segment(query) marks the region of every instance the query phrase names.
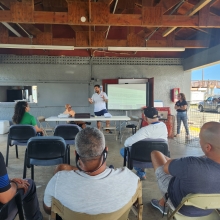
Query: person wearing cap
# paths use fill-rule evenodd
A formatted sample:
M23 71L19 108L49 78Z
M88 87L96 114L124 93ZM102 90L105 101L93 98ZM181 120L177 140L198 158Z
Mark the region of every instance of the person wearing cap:
M133 135L125 140L124 146L126 147L130 147L131 146L135 143L141 140L146 139L164 139L166 142L167 140L168 133L166 125L162 122L160 122L158 116L158 112L156 108L152 107L148 107L144 109L144 120L148 122L149 125L141 128ZM146 174L144 170L140 168L136 167L133 168L137 171L137 174L141 180L147 179L146 178ZM120 151L120 153L124 158L124 149L123 147Z
M106 148L104 134L96 128L87 127L79 132L76 136L75 141L75 145L76 149L75 153L76 157L76 167L66 164L59 165L56 170L57 172L49 182L46 188L44 196L44 210L50 215L52 197L54 197L72 211L94 215L102 213L112 213L124 207L131 199L137 190L139 178L131 171L126 167L115 169L110 168L106 166L106 162L108 151L108 146Z

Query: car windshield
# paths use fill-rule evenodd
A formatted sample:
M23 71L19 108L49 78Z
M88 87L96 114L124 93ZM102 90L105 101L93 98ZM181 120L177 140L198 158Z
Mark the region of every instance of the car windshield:
M206 101L212 101L212 97L209 97L209 99L208 97Z

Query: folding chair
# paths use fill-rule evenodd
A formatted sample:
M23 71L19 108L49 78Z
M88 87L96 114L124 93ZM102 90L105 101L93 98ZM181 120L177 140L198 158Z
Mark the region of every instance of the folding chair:
M40 116L38 117L37 118L37 119L39 123L40 127L43 131L46 137L47 135L48 137L48 133L46 132L53 133L54 131L55 130L51 127L47 121L45 121L45 117L44 116ZM45 126L42 125L45 124Z
M11 146L15 145L16 154L16 158L18 158L18 146L27 146L27 141L32 137L36 136L37 133L35 129L32 125L12 125L9 130L8 138L7 142L6 157L6 167L8 166L9 148Z
M34 179L34 165L37 166L51 166L66 163L67 153L67 149L66 144L63 138L59 137L42 137L38 136L40 137L34 137L29 139L27 146L27 148L25 154L24 165L23 174L23 178L26 178L26 171L27 167L32 169L31 170L31 179L35 180Z
M146 139L139 141L134 144L130 147L125 147L124 152L124 161L123 166L127 166L131 171L133 168L133 166L140 168L151 168L153 167L151 161L151 152L155 150L162 152L164 155L169 156L170 156L170 154L168 148L168 142L163 139Z
M185 220L189 219L196 220L220 220L220 213L218 209L220 208L220 194L189 194L185 197L184 197L178 207L174 210L170 207L169 202L168 205L169 209L168 207L167 219L170 220ZM213 212L209 215L208 216L192 217L185 216L181 214L178 212L181 208L183 205L188 206L194 206L198 208L206 210L207 209L213 209Z
M140 129L141 124L142 120L142 118L140 118L137 116L130 116L131 119L128 123L127 121L124 129L122 132L120 140L120 144L121 142L122 144L123 136L125 136L125 134L129 134L130 137L130 134L132 134L132 135L136 133L136 131ZM131 133L130 132L131 130Z
M143 207L142 200L142 183L139 181L137 189L135 194L129 202L123 207L119 210L111 213L103 213L95 215L91 215L83 213L76 212L69 209L62 205L57 199L53 198L52 201L52 205L51 211L52 209L51 216L51 220L80 220L128 220L128 216L131 208L133 210L135 215L136 215L138 220L142 220ZM135 209L134 207L132 208L135 202Z
M116 121L115 121L113 126L111 126L107 127L102 125L101 129L102 129L103 134L106 136L110 135L115 136L116 141L118 137L118 136L117 132ZM106 130L112 131L108 133ZM106 123L103 121L101 121L101 123Z
M63 125L59 125L55 127L54 136L58 136L63 138L66 143L68 152L67 154L68 158L67 162L69 165L70 161L70 145L75 145L75 137L77 134L81 129L78 125L74 124L67 124Z
M19 192L17 192L13 198L7 203L5 204L1 204L0 202L0 218L1 220L8 219L15 219L18 213L20 220L24 220L24 216L22 207L22 203L21 196ZM11 209L9 214L9 208L11 204L12 206L12 203L15 203L16 207L15 206L15 210L11 211ZM17 207L17 211L16 209Z

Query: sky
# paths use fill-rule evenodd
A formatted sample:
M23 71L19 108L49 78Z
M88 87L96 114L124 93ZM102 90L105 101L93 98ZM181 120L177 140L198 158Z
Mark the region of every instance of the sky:
M204 80L219 80L220 82L220 64L216 64L216 65L209 66L205 68L203 68L204 78ZM193 71L192 70L191 80L202 80L202 69L198 69ZM220 89L215 89L214 92L216 94L220 94Z

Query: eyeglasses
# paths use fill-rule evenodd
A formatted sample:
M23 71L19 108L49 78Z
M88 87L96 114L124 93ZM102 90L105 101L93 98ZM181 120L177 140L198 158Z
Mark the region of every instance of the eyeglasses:
M72 106L67 107L70 108L72 108Z

